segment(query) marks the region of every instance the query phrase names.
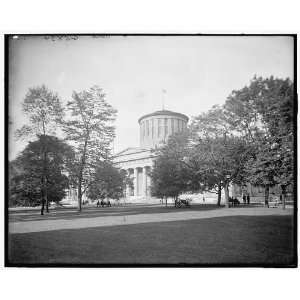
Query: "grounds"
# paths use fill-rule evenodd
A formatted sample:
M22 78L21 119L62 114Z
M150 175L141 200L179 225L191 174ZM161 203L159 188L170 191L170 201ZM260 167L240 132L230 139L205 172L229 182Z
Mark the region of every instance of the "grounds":
M8 258L11 265L58 264L138 264L190 264L209 265L220 264L240 265L287 266L295 264L294 247L293 209L288 209L256 207L252 206L235 208L218 208L213 205L196 205L191 208L176 209L172 207L152 206L133 206L102 208L91 208L85 209L80 214L74 209L60 209L52 210L47 216L40 216L37 210L9 212Z

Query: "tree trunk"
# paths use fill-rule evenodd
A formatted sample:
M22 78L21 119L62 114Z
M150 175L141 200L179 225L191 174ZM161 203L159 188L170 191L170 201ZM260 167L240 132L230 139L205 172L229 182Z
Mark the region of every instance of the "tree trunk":
M221 204L221 191L222 187L220 183L218 185L218 195L217 202L217 206L220 206Z
M225 207L228 208L229 208L229 182L226 182L224 187L225 199Z
M82 175L79 176L78 189L78 211L80 212L82 209L82 204L81 206L82 202Z
M286 202L285 204L286 199L285 195L286 197L286 186L282 185L281 187L282 191L282 196L281 194L282 198L282 208L285 209L286 207Z
M265 188L265 206L269 207L269 185L266 185Z
M42 202L41 211L41 215L44 215L44 204L45 204L43 192L42 193Z
M167 197L165 197L165 198L166 208L167 206Z
M45 198L46 208L46 212L49 213L49 208L48 195L48 191L47 193L48 189L47 182L47 178L45 175Z
M45 182L46 180L44 174L42 176L42 200L41 215L44 215L45 206L45 202L47 205L47 188ZM46 211L48 212L47 209Z
M47 156L46 147L44 144L43 155L43 180L42 178L43 184L43 207L46 203L46 210L47 214L49 212L48 207L47 187L47 174L46 176L47 170ZM45 136L44 137L45 139ZM45 141L44 142L45 144Z
M49 213L48 202L48 198L47 187L48 189L47 182L47 151L46 138L46 134L45 125L43 121L43 180L43 202L42 200L43 212L44 210L44 206L46 203L46 212Z
M82 183L84 167L85 167L86 153L87 144L88 140L86 138L84 145L83 153L81 158L81 162L79 174L78 179L78 211L80 212L82 209Z

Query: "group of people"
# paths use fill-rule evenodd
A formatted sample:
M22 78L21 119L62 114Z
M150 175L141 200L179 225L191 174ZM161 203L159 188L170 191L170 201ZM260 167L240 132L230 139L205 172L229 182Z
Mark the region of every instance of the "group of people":
M245 194L242 195L243 203L244 204L250 204L250 194L248 193L247 195Z
M242 197L243 203L244 205L249 204L250 204L250 197L249 193L247 194L243 194ZM238 206L240 203L240 201L235 197L236 198L230 197L229 198L229 203L233 205L234 206Z
M98 208L101 204L101 207L106 207L104 206L109 207L111 207L111 204L109 200L105 201L102 199L100 203L99 199L97 202L97 206Z

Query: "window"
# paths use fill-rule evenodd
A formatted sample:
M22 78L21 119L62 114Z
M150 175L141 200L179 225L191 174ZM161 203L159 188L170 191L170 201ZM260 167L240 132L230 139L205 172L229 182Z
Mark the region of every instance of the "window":
M171 119L171 134L175 133L174 132L174 119Z
M180 121L181 120L177 119L177 132L181 131L180 130Z

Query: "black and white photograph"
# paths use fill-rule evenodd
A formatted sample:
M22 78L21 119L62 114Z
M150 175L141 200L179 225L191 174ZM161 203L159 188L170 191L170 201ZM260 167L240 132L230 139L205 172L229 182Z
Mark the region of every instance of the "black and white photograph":
M6 241L5 266L10 267L255 267L297 268L297 151L296 34L51 34L44 34L9 34L5 35L6 83L7 176L6 181Z

